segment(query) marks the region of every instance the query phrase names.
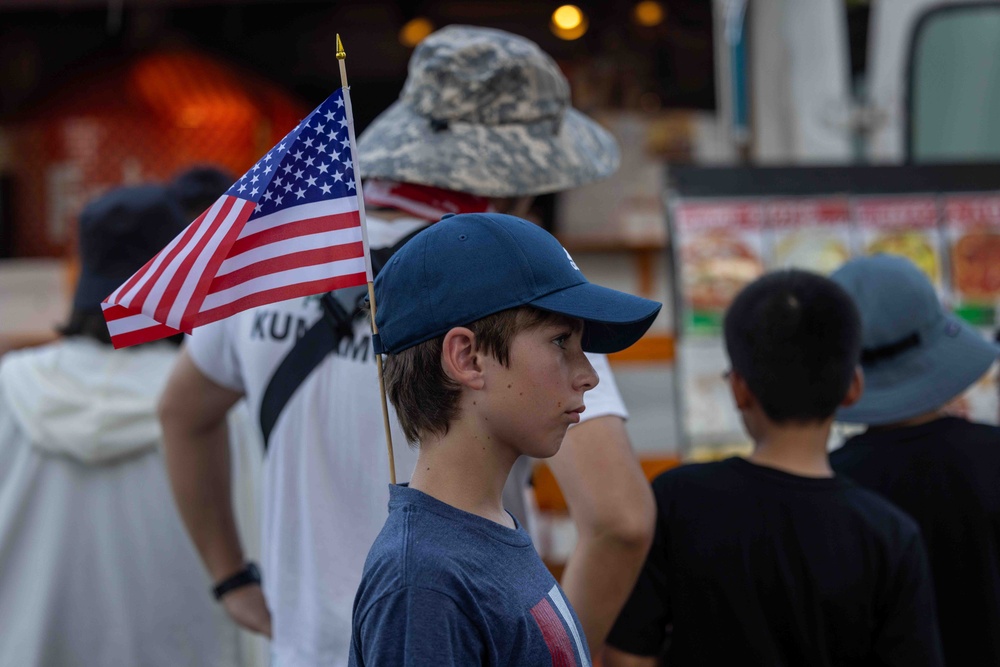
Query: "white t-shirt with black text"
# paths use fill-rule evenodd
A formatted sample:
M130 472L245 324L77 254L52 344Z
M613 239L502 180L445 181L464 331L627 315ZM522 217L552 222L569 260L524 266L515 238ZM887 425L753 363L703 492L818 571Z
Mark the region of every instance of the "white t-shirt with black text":
M352 606L367 553L387 518L389 473L379 386L368 320L357 320L353 337L341 340L338 351L325 357L289 399L271 432L263 470L261 565L264 591L272 616L274 667L346 666L351 637ZM323 313L318 297L306 297L259 307L196 329L185 344L198 369L219 385L244 393L255 422L259 420L259 406L272 374L296 341ZM584 420L606 415L628 416L604 356L588 355L601 380L598 387L586 394ZM427 222L409 217L388 222L369 216L367 220L370 247L388 247ZM409 446L389 405L397 482L409 480L417 454Z

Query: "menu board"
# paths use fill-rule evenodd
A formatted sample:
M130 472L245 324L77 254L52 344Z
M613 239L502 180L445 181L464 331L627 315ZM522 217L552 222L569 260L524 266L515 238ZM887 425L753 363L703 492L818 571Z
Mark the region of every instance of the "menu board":
M741 289L764 272L763 229L764 209L760 202L722 201L702 202L689 200L675 204L673 214L680 267L680 288L683 305L683 327L686 332L697 334L718 334L726 308Z
M798 268L829 275L851 257L852 240L849 200L845 197L825 198L795 198L770 200L766 205L766 234L769 250L769 268Z
M988 325L993 323L997 304L1000 300L1000 195L953 195L945 198L945 226L951 270L951 280L955 312L973 324Z
M901 197L869 197L854 199L854 218L859 229L862 245L863 254L870 255L884 253L904 256L914 262L931 280L939 292L943 291L944 276L938 220L939 216L936 197L929 195Z

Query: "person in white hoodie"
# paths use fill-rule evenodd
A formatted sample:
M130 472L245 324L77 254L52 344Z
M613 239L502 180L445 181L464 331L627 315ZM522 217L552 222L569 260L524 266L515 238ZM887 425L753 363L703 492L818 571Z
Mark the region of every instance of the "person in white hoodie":
M226 667L241 664L236 627L206 593L211 584L183 527L171 496L160 451L161 435L155 407L177 352L178 340L158 342L116 351L112 348L99 303L185 228L185 221L175 197L161 185L119 188L88 204L79 218L80 274L69 319L57 342L0 356L0 629L0 667L87 665L141 665L145 667Z

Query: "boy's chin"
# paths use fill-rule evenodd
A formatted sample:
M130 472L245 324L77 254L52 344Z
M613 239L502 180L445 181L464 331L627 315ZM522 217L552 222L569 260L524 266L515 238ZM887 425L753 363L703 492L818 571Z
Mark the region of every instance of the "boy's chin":
M520 454L540 459L549 458L558 453L563 443L565 431L556 438L552 438L549 442L539 442L533 443L522 450Z

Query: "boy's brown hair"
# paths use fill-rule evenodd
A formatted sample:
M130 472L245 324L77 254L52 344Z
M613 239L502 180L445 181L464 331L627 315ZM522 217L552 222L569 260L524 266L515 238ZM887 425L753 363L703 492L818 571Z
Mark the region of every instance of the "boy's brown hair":
M384 370L384 380L387 395L394 407L408 442L412 445L418 444L422 435L430 434L445 435L458 413L459 385L446 375L441 364L444 336L440 336L395 354L387 355ZM540 327L551 322L567 320L565 316L524 306L494 313L465 326L475 334L477 350L490 355L505 366L509 366L511 343L519 333Z

